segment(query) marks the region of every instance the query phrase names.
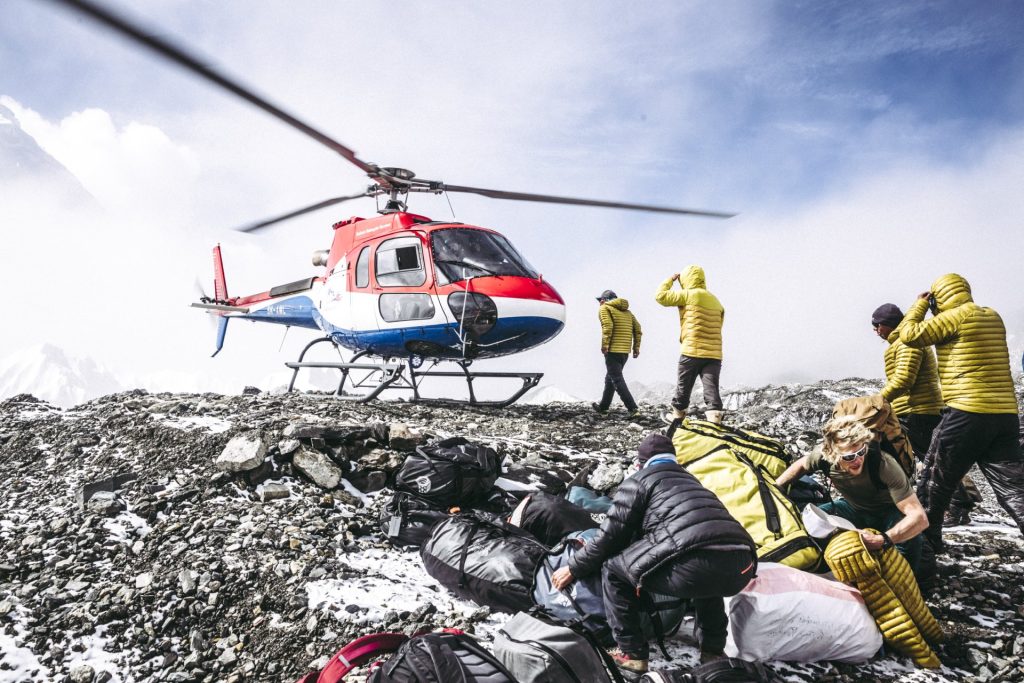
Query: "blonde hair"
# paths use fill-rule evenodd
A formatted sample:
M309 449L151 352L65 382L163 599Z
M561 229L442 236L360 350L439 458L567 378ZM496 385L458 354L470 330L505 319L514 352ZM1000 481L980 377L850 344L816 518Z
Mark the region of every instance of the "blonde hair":
M823 427L823 438L822 453L825 459L832 465L836 465L840 458L839 449L848 450L852 446L866 443L874 439L874 433L855 416L841 416L829 420Z

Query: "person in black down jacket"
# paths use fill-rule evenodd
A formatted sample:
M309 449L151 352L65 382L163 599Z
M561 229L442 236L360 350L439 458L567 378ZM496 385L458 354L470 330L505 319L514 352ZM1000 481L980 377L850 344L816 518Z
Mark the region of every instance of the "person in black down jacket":
M739 593L756 574L756 549L753 540L713 493L701 485L696 478L677 464L671 439L653 432L642 441L637 452L640 470L621 484L613 498L612 506L596 537L551 577L556 588L563 589L576 580L602 571L605 609L619 651L611 653L619 667L630 673L647 671L649 648L642 626L641 590L693 600L702 662L721 656L725 646L728 622L722 598Z

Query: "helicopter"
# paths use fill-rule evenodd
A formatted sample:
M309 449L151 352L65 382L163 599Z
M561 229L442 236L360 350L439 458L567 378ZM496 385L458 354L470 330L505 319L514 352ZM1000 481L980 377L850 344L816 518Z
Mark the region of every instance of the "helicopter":
M296 361L284 364L293 372L288 389L293 390L301 369L328 369L340 372L335 397L368 402L390 389L410 391L412 401L437 401L502 407L513 403L540 382L542 372L482 372L470 368L476 361L519 353L554 339L565 326L565 301L503 235L493 229L451 221L439 221L408 211L409 193L470 193L492 198L721 218L733 217L730 213L497 190L422 179L406 168L380 166L360 159L354 151L204 63L190 52L108 8L90 0L54 0L89 17L198 76L243 99L338 154L365 173L371 182L363 191L326 200L237 229L250 233L344 202L367 198L378 199L378 217L353 217L333 223L331 247L313 252L312 264L323 272L251 295L229 296L220 245L213 248L214 292L191 304L217 318L215 357L224 347L228 322L237 319L310 329L323 333L304 347ZM422 381L434 378L462 378L467 384L468 400L427 398L420 392ZM499 400L480 400L473 384L480 379L510 379L522 382L513 393ZM340 361L307 360L308 352L322 343L338 351ZM459 370L437 370L441 363L453 363ZM353 352L345 361L341 349Z

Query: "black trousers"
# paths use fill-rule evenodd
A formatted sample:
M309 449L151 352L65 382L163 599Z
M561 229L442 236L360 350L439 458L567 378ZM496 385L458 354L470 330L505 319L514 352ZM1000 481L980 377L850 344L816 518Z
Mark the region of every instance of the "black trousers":
M722 362L717 359L691 357L684 355L680 355L677 370L677 389L671 406L680 410L685 410L689 407L690 398L697 376L701 379L705 404L708 410L722 410L722 402L719 391L719 384Z
M1010 514L1024 535L1024 463L1020 442L1020 426L1017 414L988 414L972 413L948 407L943 410L925 462L925 471L918 483L917 494L926 509L930 527L924 533L937 553L942 551L942 520L958 484L971 467L976 463L988 481L1001 506Z
M909 441L917 459L925 461L930 448L933 434L940 421L940 415L909 413L897 417ZM968 483L976 493L976 488L970 478L965 478L957 487L951 499L949 509L955 512L969 512L976 506L975 497L970 494L964 484Z
M609 408L616 392L629 412L637 409L637 405L630 392L623 375L623 369L629 357L629 353L617 353L609 352L605 354L606 374L603 394L598 408L603 411Z
M734 595L741 591L754 576L756 568L755 557L748 549L731 550L698 550L682 555L660 567L643 579L643 590L669 596L692 600L696 614L697 639L702 651L719 653L724 649L727 635L728 618L725 612L723 598ZM610 627L617 646L627 655L640 659L649 659L649 645L643 629L643 610L637 591L622 560L622 555L618 555L605 562L602 573L604 602Z

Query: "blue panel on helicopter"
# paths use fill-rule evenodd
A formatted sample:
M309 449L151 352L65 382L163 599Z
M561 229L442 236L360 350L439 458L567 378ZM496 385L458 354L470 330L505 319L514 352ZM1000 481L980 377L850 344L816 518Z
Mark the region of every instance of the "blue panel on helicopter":
M313 317L314 309L313 302L309 297L299 296L274 302L262 308L250 312L240 317L263 322L270 322L292 326L305 327L313 329L320 329Z
M330 326L328 333L338 344L354 350L369 350L373 356L404 357L415 351L418 356L458 359L463 357L463 347L458 335L458 323L437 325L412 326L382 330L353 331ZM495 357L519 352L546 342L558 334L564 325L561 320L537 316L533 317L517 317L500 319L492 330L481 336L475 348L468 356L477 359Z

